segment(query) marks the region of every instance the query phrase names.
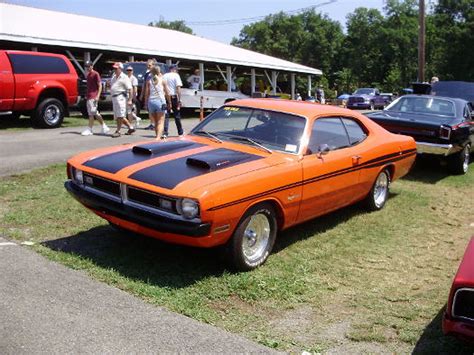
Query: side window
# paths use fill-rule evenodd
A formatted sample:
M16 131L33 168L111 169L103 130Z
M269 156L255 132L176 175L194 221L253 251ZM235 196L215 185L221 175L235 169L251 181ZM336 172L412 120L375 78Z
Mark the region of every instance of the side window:
M474 105L473 105L470 103L468 103L465 108L465 110L464 115L467 121L469 121L473 120L474 109Z
M330 150L334 150L346 147L350 145L349 139L347 135L346 130L340 118L333 117L335 118L322 118L318 119L314 122L308 147L311 153L316 153L321 145L326 144L329 146Z
M364 140L367 136L367 135L361 126L355 121L351 119L345 118L342 119L342 120L349 136L350 145L355 145Z
M21 54L9 54L9 57L12 64L13 70L15 74L69 74L69 69L67 65L63 59L58 57Z

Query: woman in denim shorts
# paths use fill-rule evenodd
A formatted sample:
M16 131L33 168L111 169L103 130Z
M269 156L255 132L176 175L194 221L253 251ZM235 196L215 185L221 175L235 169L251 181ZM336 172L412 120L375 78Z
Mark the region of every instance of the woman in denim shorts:
M150 79L146 82L145 91L145 102L147 102L149 113L155 128L156 139L162 139L165 115L167 107L167 102L170 102L170 97L166 83L163 79L159 66L154 66L151 70Z

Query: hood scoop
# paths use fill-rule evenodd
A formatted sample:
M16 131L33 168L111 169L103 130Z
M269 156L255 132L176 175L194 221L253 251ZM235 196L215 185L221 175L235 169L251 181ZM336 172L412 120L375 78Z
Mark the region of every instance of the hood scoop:
M167 153L178 150L181 150L185 148L189 148L197 144L193 142L179 141L174 141L172 142L168 142L162 143L162 142L146 144L134 146L132 150L134 154L145 155L153 155L158 154L163 155L161 154Z
M213 151L208 152L187 158L186 163L187 165L210 171L213 171L225 168L236 164L241 163L252 160L259 157L252 155L236 151L225 149L218 149Z

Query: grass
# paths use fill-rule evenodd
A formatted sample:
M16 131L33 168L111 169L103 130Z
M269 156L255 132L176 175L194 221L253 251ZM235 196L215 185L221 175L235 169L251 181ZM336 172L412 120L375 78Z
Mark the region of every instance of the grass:
M413 352L418 353L473 352L468 346L451 337L444 337L441 332L441 319L452 280L470 236L474 234L474 217L470 211L474 197L474 164L466 176L448 176L437 166L422 161L405 179L393 183L389 201L382 211L367 214L357 204L291 229L280 234L274 252L265 265L250 273L233 273L226 270L219 262L215 251L168 245L149 238L117 231L74 201L64 190L65 165L56 165L27 174L0 180L0 233L18 241L33 241L34 249L51 259L87 273L97 279L138 296L149 302L223 328L279 350L295 352L307 351L318 352L330 350L345 353L360 352Z

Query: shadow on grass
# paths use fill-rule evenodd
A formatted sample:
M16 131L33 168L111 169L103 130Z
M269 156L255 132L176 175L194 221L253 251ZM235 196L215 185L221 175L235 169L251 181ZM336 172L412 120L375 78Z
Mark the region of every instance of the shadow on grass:
M44 242L43 245L53 250L77 255L90 261L104 269L113 269L124 277L160 287L183 288L193 284L209 276L219 276L225 271L224 267L220 261L216 250L212 249L195 248L164 243L158 240L133 233L118 230L110 226L100 226L72 236Z
M413 351L413 354L473 354L474 348L474 344L465 343L452 336L445 336L442 331L441 324L442 326L442 317L446 307L446 304L438 313L434 319L430 322L417 342Z
M403 177L404 180L417 181L426 183L431 184L435 184L440 181L452 175L449 171L447 165L438 158L434 156L417 156L415 164L410 173ZM473 169L472 158L471 160L470 168Z

